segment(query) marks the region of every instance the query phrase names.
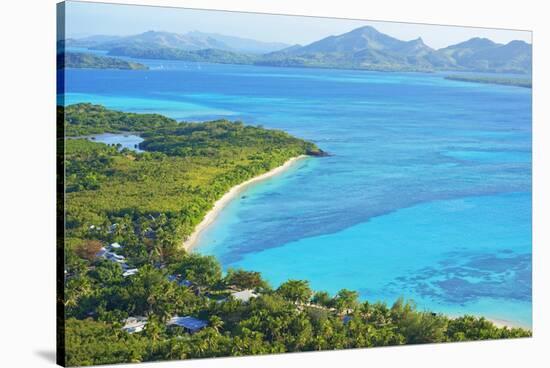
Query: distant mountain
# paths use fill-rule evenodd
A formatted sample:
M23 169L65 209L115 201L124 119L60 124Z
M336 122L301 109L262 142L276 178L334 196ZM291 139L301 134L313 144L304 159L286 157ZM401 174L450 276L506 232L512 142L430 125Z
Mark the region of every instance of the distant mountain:
M196 31L187 33L187 35L194 37L209 37L225 44L232 51L256 54L264 54L288 48L290 45L284 43L274 42L264 42L251 39L243 38L212 33L206 33Z
M488 39L482 38L474 38L464 42L438 50L442 53L455 60L458 67L472 71L504 72L513 73L530 73L532 69L532 46L522 41L512 41L505 45L496 43Z
M298 45L291 46L280 43L268 43L237 37L198 32L191 32L184 35L166 32L151 31L136 35L123 37L105 36L96 36L75 40L67 40L66 45L106 50L112 55L140 58L170 59L219 63L252 64L274 66L339 68L391 71L422 71L426 72L443 70L464 71L531 73L532 50L530 45L522 41L513 41L505 45L495 43L487 39L476 38L438 50L433 49L426 45L421 38L409 41L403 41L384 34L369 26L365 26L340 35L330 36L304 46Z
M79 39L70 39L65 42L67 46L92 48L102 50L111 50L115 48L127 47L166 48L171 48L190 51L208 49L216 49L235 52L258 54L262 54L283 49L289 46L288 44L271 42L263 42L250 39L211 33L206 33L195 31L184 34L165 32L149 31L140 34L129 36L106 36L100 35L87 37Z
M270 54L261 62L266 65L283 65L337 67L382 70L432 70L436 68L451 68L455 66L452 59L427 46L420 38L410 41L402 41L379 32L371 26L358 28L339 36L330 36L302 47L296 46Z
M128 36L116 38L108 41L95 44L92 48L102 50L110 50L114 48L127 47L143 47L152 48L156 47L171 48L186 50L217 49L225 50L230 48L226 44L213 38L203 35L198 35L192 36L166 32L149 31L136 35Z
M66 39L64 44L69 47L73 47L92 48L100 44L114 41L121 38L121 36L97 35L93 36L90 36L76 39L72 38Z

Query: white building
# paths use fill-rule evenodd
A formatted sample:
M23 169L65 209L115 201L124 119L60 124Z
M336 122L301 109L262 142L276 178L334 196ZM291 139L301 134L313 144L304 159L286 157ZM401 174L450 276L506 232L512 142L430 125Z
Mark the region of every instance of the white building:
M122 328L122 331L123 330L131 334L131 333L140 332L144 329L146 324L147 324L147 317L130 317L125 320L124 319L125 324Z
M134 269L129 269L122 273L123 277L126 277L131 276L137 273L138 273L138 269L136 268L132 268Z
M231 293L231 296L235 299L245 303L249 301L250 299L255 298L258 296L253 290L247 289L245 290Z
M111 249L119 249L123 247L117 242L116 242L114 243L113 243L110 245Z

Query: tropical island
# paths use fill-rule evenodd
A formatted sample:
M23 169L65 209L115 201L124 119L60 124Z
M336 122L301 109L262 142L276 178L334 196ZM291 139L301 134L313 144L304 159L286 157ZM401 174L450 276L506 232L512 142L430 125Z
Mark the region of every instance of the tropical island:
M528 88L532 88L532 79L508 78L504 77L482 76L458 75L450 75L445 77L445 79L458 81L478 83L491 84L505 85L510 86L514 86Z
M150 69L145 65L140 63L123 60L119 58L95 55L88 53L65 52L57 54L57 62L58 68L81 68L104 69L136 70L145 70Z
M306 280L288 280L274 289L257 272L245 270L228 270L225 274L216 258L188 252L181 243L189 238L219 200L233 188L282 166L296 157L326 155L316 144L292 136L284 132L222 120L200 123L179 122L161 115L127 113L109 110L100 105L79 104L58 108L59 133L59 156L65 170L64 187L59 190L66 195L64 239L59 246L64 255L63 293L58 301L64 313L64 343L67 365L73 366L290 352L521 337L532 336L529 330L496 326L482 317L464 316L456 318L417 309L413 301L398 300L391 306L375 301L360 301L358 292L342 289L335 295L312 290ZM96 142L85 136L107 132L125 134L133 131L145 140L138 145L142 152Z

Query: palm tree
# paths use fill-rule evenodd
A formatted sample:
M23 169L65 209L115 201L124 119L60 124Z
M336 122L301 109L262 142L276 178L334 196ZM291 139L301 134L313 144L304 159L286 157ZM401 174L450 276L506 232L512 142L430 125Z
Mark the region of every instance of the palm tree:
M348 311L357 307L358 303L358 292L345 289L339 291L334 299L335 306L339 313L349 312Z
M224 321L218 316L214 315L209 318L210 327L218 333L219 333L224 324Z
M309 286L309 282L302 280L289 280L281 285L277 290L278 293L285 298L292 301L297 304L307 302L311 298L312 292Z
M160 324L158 320L154 315L150 315L148 319L147 323L145 327L146 336L154 343L161 339L161 335L162 329L161 330Z

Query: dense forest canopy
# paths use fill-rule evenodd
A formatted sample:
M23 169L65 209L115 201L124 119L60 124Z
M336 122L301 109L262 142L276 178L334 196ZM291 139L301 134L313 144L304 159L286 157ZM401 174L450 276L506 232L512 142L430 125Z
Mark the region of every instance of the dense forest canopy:
M417 310L414 303L398 300L392 307L382 303L360 302L356 292L344 289L332 296L325 292L314 292L305 280L289 280L274 290L256 271L232 270L224 274L216 258L187 253L180 244L193 230L216 200L233 186L282 164L290 158L303 154L321 155L322 151L312 143L291 136L283 132L223 120L203 123L180 123L159 115L116 112L92 104L80 104L59 109L59 116L70 138L65 140L65 152L59 155L65 166L65 243L61 245L65 255L65 287L62 301L67 318L65 322L66 364L70 366L302 351L531 336L530 331L497 327L485 319L468 316L454 319L430 312ZM145 140L139 146L146 151L141 153L76 137L80 134L138 131ZM193 335L178 327L167 327L167 321L174 315L195 317L207 322L208 326ZM147 316L145 330L131 334L122 330L126 317ZM248 301L241 301L229 296L234 290L254 290L256 296ZM109 259L97 256L111 244L117 245L113 251L118 258Z
M64 121L65 136L78 136L103 133L132 132L140 132L152 129L168 127L174 127L178 125L177 121L158 114L146 114L128 113L110 110L100 105L95 105L87 103L80 103L65 107L58 107L58 121Z

